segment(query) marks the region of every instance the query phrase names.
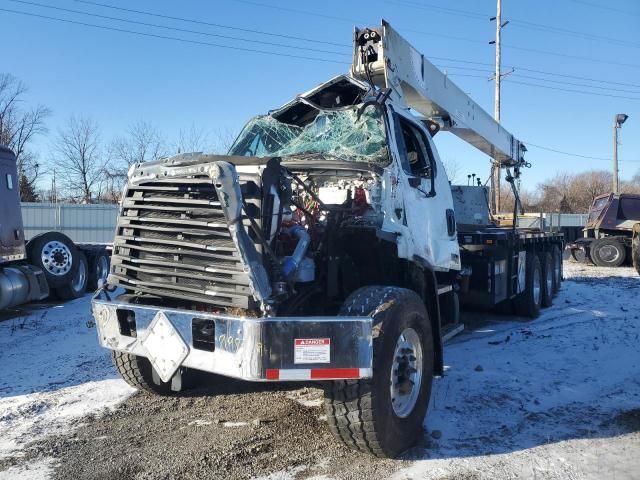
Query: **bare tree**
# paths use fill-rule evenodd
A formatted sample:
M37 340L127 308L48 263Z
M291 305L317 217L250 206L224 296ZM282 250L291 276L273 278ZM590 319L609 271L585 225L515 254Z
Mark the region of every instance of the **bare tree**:
M450 183L456 185L460 180L460 176L462 168L459 162L454 158L442 158L441 160Z
M41 166L37 159L36 155L27 149L35 136L47 133L45 120L51 113L49 109L41 105L28 109L22 108L23 97L29 91L24 83L12 75L5 73L0 73L0 143L7 146L15 152L18 172L20 179L21 195L30 197L34 189L34 185L41 171Z
M148 161L157 160L167 155L166 145L162 135L150 122L144 121L139 121L129 127L124 136L116 138L112 144L110 157L115 160L128 167L134 164Z
M57 177L73 199L85 202L90 202L93 196L99 197L101 184L104 179L105 165L100 156L100 141L99 128L96 122L88 118L82 117L71 117L64 128L59 130L53 146L55 154L55 165L58 175Z
M167 147L163 136L153 124L147 121L140 120L129 127L123 136L118 137L112 141L107 154L109 158L108 166L105 170L103 196L102 200L109 202L118 202L123 187L127 179L127 172L130 166L139 163L156 160L167 156Z
M561 173L539 185L540 197L537 207L541 211L548 212L583 213L587 212L595 197L611 192L612 178L610 172L599 170L594 170L576 174Z
M209 150L209 134L203 127L198 127L194 124L193 124L187 129L181 129L178 133L178 137L174 146L175 153L182 153L201 152Z

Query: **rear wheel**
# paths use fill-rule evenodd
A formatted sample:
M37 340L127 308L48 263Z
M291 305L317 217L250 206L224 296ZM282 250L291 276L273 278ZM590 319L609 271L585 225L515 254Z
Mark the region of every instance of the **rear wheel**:
M640 224L637 224L634 228L634 234L632 242L632 258L633 266L640 275Z
M104 250L100 250L89 257L88 261L89 265L88 288L90 291L94 291L102 284L106 281L109 273L110 259L109 255Z
M79 254L79 251L71 239L62 233L56 232L48 232L34 238L28 245L29 262L43 270L46 279L49 286L53 288L61 287L69 284L73 279L76 274L79 262L76 260Z
M86 293L88 280L88 266L86 258L82 252L78 251L76 255L77 268L76 273L69 283L55 289L56 296L61 299L66 300L76 299L81 297Z
M524 290L514 298L514 308L517 315L523 316L531 318L536 318L539 314L542 300L543 280L541 264L538 256L528 251L526 255L525 278L525 285Z
M588 257L585 249L581 248L576 248L571 250L571 255L574 260L579 263L588 263Z
M548 307L552 305L553 299L554 271L553 255L549 252L542 252L539 257L542 268L542 281L541 304L542 307Z
M430 397L434 364L432 331L427 311L422 300L416 293L406 289L391 287L364 287L353 293L346 301L340 315L372 316L374 324L373 349L373 378L365 380L329 382L325 388L325 409L330 429L339 440L351 448L382 457L395 457L415 444L422 434L422 426Z
M553 262L553 284L552 291L555 296L560 289L563 277L563 260L564 260L560 247L556 245L552 247L551 253Z
M626 259L626 250L622 242L614 238L608 238L604 237L594 241L591 245L590 254L591 252L591 258L595 265L603 267L617 267L622 265Z

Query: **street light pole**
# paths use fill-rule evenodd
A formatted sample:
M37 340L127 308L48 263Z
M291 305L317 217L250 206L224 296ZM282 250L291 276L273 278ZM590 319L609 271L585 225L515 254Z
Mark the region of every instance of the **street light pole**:
M618 157L618 130L627 119L629 115L623 114L617 114L614 121L613 132L613 193L615 194L619 193L619 180Z
M618 138L618 127L616 122L613 128L613 193L616 194L619 192L618 175L618 158L617 154Z

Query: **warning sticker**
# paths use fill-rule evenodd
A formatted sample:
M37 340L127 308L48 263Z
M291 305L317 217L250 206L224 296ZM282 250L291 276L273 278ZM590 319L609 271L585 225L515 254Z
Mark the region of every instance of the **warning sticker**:
M316 338L314 339L295 339L294 354L294 364L315 363L330 363L330 338Z

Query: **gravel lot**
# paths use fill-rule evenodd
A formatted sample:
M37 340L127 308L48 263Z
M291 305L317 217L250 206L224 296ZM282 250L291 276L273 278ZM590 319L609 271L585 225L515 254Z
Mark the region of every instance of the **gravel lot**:
M55 308L43 319L41 311L0 323L0 439L0 478L32 478L151 479L179 478L362 479L369 478L424 479L589 478L638 478L640 462L640 280L629 267L612 270L570 264L565 266L566 281L554 304L532 323L479 313L467 318L467 329L446 348L447 376L436 380L422 443L400 460L379 460L349 451L333 441L323 416L321 391L313 385L288 384L272 385L242 383L214 376L201 376L208 386L178 397L162 398L133 392L115 377L106 353L95 347L94 330L86 331L88 298ZM24 349L32 349L30 359L25 359Z

